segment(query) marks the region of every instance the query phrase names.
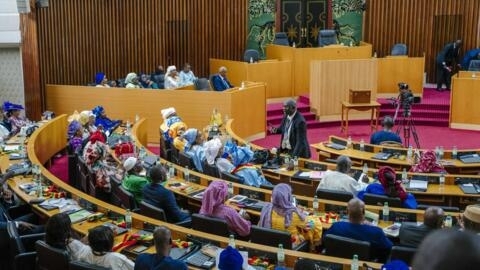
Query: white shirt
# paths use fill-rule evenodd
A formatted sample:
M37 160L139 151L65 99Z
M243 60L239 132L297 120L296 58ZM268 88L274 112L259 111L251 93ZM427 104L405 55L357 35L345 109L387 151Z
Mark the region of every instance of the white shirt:
M100 266L114 270L134 270L134 262L129 259L124 255L120 253L116 252L108 252L105 254L100 256L94 255L90 246L84 244L77 240L73 240L68 246L70 250L71 254L71 259L80 261L95 265Z
M367 184L358 181L346 174L336 171L327 170L325 173L318 186L317 189L326 189L344 191L349 192L356 196L359 191L364 190Z
M288 120L288 127L287 125L282 128L284 128L283 133L284 134L282 142L282 148L285 149L291 149L290 141L289 140L291 128L292 127L293 117L295 116L296 112L292 114L293 115L287 116L287 117L286 123Z
M180 86L193 85L195 80L197 79L192 71L186 72L185 73L182 69L179 74L180 80Z
M174 78L170 76L166 76L165 78L164 85L166 89L173 89L179 87L179 83L178 76L175 80Z

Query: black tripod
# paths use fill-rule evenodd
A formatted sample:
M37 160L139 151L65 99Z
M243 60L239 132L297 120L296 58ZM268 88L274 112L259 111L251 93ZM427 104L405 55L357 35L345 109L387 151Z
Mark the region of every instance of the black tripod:
M404 144L405 148L410 146L410 138L412 133L417 149L418 148L420 148L420 145L417 132L412 118L411 115L411 111L410 104L406 105L408 106L404 106L403 116L399 121L399 122L397 126L396 134L399 135L401 129L403 128ZM395 116L396 118L400 105L401 104L399 104L396 111Z

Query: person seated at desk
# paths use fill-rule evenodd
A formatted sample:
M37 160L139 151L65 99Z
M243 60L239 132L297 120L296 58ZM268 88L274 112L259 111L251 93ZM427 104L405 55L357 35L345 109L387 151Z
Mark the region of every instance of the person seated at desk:
M114 245L114 232L109 226L100 225L89 230L88 237L88 241L89 245L82 246L78 251L78 261L84 262L95 265L108 268L113 270L119 269L134 270L134 262L129 259L124 255L118 252L111 252Z
M156 252L155 254L143 253L138 255L136 259L134 269L137 270L153 270L157 269L174 270L187 270L188 268L185 262L181 260L177 260L170 257L171 243L171 231L167 227L163 226L158 226L155 230L153 234Z
M465 209L464 213L460 216L460 226L463 230L467 230L477 234L477 235L480 234L480 205L476 204L478 205L468 205Z
M368 185L360 180L358 181L356 180L348 174L350 171L352 163L349 157L345 156L339 156L337 159L336 171L332 171L328 170L326 171L317 188L317 189L326 189L344 191L352 193L355 197L361 191Z
M220 150L221 149L223 145L221 139L218 137L214 137L214 138L204 143L205 160L206 160L209 165L214 165L216 161L216 160L219 156Z
M366 223L365 218L365 204L359 198L353 198L348 202L347 209L349 221L339 221L332 224L332 226L323 234L326 235L331 234L350 238L358 240L370 242L371 246L372 256L371 254L372 259L378 259L381 261L385 260L390 252L393 243L388 239L381 228Z
M229 230L241 236L246 236L250 234L251 222L249 221L250 217L246 212L242 216L234 209L224 204L228 194L228 187L226 182L220 180L216 180L211 182L207 189L205 191L203 196L201 208L199 212L200 214L225 220L228 226Z
M139 83L140 83L142 88L149 89L159 89L158 85L153 81L149 79L145 73L140 73L140 78Z
M96 87L99 87L110 88L110 84L109 86L108 81L106 74L102 72L97 72L95 76L95 81Z
M76 120L72 120L74 121L71 121L68 127L67 135L68 137L68 145L72 152L73 153L78 153L82 150L84 141L83 136L83 126Z
M395 179L396 175L394 169L388 166L382 166L378 171L378 178L380 183L376 182L368 185L364 192L359 193L358 197L363 200L363 194L368 193L382 195L386 195L389 197L397 197L401 199L402 205L403 207L411 209L417 209L417 202L415 198L412 193L407 193L402 184L400 180Z
M165 77L164 68L162 65L158 65L155 70L150 76L151 80L155 82L158 85L159 89L164 89L164 83Z
M165 89L173 89L179 87L180 87L180 79L178 75L176 67L172 65L173 66L168 66L167 69L165 76L165 80L164 85L165 85Z
M158 164L150 169L150 177L151 183L144 186L142 190L143 196L143 200L148 203L156 207L160 208L164 210L167 222L171 223L175 223L183 221L190 219L189 213L181 210L177 203L173 192L169 190L162 185L167 179L166 171L162 165Z
M150 182L148 178L140 175L140 174L144 169L141 162L135 157L129 157L124 161L123 166L125 170L125 174L124 178L122 182L122 187L131 192L134 196L138 204L142 201L143 193L143 188Z
M21 128L27 125L27 122L25 118L20 115L21 114L21 110L25 110L23 106L19 104L15 104L8 101L5 101L3 105L3 110L7 119L8 119L8 124L9 122L11 127L10 131L10 135L15 135L20 132Z
M446 173L446 171L443 165L439 164L437 161L436 155L435 155L434 151L428 150L424 152L423 152L418 163L413 165L410 169L409 171L411 172L430 173Z
M237 146L234 142L228 141L225 145L223 153L223 157L217 159L216 165L220 172L227 172L235 175L239 177L243 180L242 184L258 187L262 185L266 185L273 186L269 181L267 181L262 172L259 168L251 163L253 156L253 151L247 146Z
M179 85L182 86L193 85L197 78L191 69L191 65L189 63L185 63L182 70L180 71L179 76L180 80L179 81Z
M219 256L218 269L221 270L242 270L243 264L243 258L239 251L231 246L227 246L220 254Z
M308 240L311 244L310 249L314 251L321 241L322 229L322 225L318 218L313 216L306 216L302 211L292 204L292 191L289 185L282 183L276 185L273 190L271 203L269 203L263 207L258 225L259 226L284 231L288 231L292 237L292 244L295 245L301 244L304 240Z
M219 68L219 73L213 76L212 77L212 85L214 90L217 91L223 91L234 87L228 80L226 76L227 72L227 68L223 66Z
M197 129L191 128L181 135L183 136L178 136L174 141L174 145L179 151L183 152L187 155L192 158L196 170L203 173L203 168L202 164L205 157L205 152L203 146L203 137L201 132Z
M133 72L129 73L128 73L125 79L125 88L130 88L135 89L142 88L139 82L139 80L137 74Z
M3 107L4 106L0 107L0 142L3 141L5 141L10 137L11 125L10 121L9 121L5 111L3 111Z
M400 244L403 246L418 247L422 241L427 235L435 230L443 228L444 215L444 211L439 207L430 207L425 210L424 215L424 219L423 223L419 224L415 222L403 222L400 228L399 233Z
M164 139L167 144L171 145L176 137L182 135L188 128L185 122L181 118L181 117L177 115L175 108L171 107L160 110L164 120L160 127L160 132Z
M401 146L402 142L402 141L399 135L392 131L394 124L393 118L390 116L385 116L382 122L382 124L383 130L377 131L371 135L370 140L370 144L374 144L379 145L383 142L389 141L390 142L398 142Z
M83 127L83 132L82 136L84 140L89 138L90 135L98 130L98 129L95 125L95 115L92 111L88 110L84 110L77 116L75 111L73 115L72 114L72 119L76 119L75 117L78 117L78 120ZM69 119L70 121L70 116Z
M101 106L96 106L92 111L92 112L95 116L95 126L100 127L98 126L102 126L104 131L107 133L105 134L111 134L115 128L116 128L120 125L122 121L120 120L111 120L107 115L105 109Z
M68 214L63 212L52 215L48 220L46 224L45 231L45 242L50 246L58 249L67 250L71 260L79 260L79 251L85 247L86 245L79 240L75 239L74 234L71 228L72 224Z

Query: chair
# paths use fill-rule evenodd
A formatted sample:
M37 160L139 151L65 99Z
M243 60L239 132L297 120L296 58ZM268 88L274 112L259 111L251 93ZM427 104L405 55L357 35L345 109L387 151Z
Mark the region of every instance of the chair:
M226 221L218 218L210 217L196 213L195 213L193 214L192 215L192 228L195 230L201 231L207 233L213 234L221 236L228 236L231 234L228 228Z
M244 61L250 63L251 61L256 62L258 62L260 57L260 55L258 51L254 49L247 49L244 53L244 58L243 56Z
M468 71L480 71L480 60L471 60L469 64Z
M160 134L160 157L169 161L172 162L171 148L170 143L168 143L166 142L164 137L163 134Z
M400 199L401 198L396 197L396 198L385 196L387 195L380 195L376 194L366 193L363 200L365 204L372 205L376 205L383 206L386 201L390 207L397 207L401 208L402 207L402 203Z
M70 185L71 185L78 189L79 187L80 189L79 184L77 180L79 179L78 162L78 157L77 155L73 150L70 144L69 143L67 147L68 163L68 177Z
M370 243L366 241L362 241L340 236L335 235L331 234L327 234L324 238L325 254L331 256L351 259L355 253L358 255L359 260L370 260Z
M236 175L226 172L220 172L220 178L224 180L232 182L241 184L243 183L243 179Z
M192 170L196 170L196 168L192 158L187 154L183 152L179 152L178 155L178 165L185 168L187 167L191 169Z
M69 264L69 270L108 270L111 268L102 267L97 265L91 264L85 262L75 261L70 261Z
M115 191L120 201L122 207L126 208L124 209L129 209L133 212L139 211L138 210L134 195L129 191L124 188L120 185Z
M169 148L171 149L171 159L170 161L178 165L179 163L179 150L174 147Z
M391 54L392 56L407 55L407 45L402 43L397 43L392 47Z
M460 211L459 207L448 206L430 205L422 204L418 204L416 209L425 210L430 207L432 207L432 206L441 208L443 211L448 212L460 212Z
M337 190L321 189L317 189L316 194L318 198L329 200L337 201L346 202L350 201L353 197L353 194L349 192Z
M159 220L166 222L167 222L166 216L164 210L161 208L155 206L142 200L139 205L139 208L140 214ZM174 224L189 228L191 224L191 219L187 219L189 220L181 221Z
M384 141L379 144L382 146L398 148L403 148L403 147L402 143L394 141Z
M393 246L390 253L390 257L389 260L393 260L397 259L401 260L405 262L409 265L411 265L414 256L418 248L399 246Z
M210 83L208 79L206 78L198 78L194 83L196 91L197 90L211 90Z
M9 236L9 248L10 252L9 257L11 261L11 268L20 270L23 269L34 269L36 264L36 260L37 254L35 251L35 241L44 239L45 235L44 233L24 235L19 235L15 221L8 221L6 230Z
M215 164L209 165L205 158L203 165L203 172L208 175L216 178L220 178L220 174L218 169Z
M35 248L37 253L37 270L63 270L68 269L69 265L69 255L67 250L52 247L42 240L38 240L35 244Z
M277 32L274 39L273 44L278 45L286 46L290 46L288 39L288 37L286 33L284 32Z
M337 38L335 30L331 29L324 29L319 31L318 41L319 47L321 47L333 44L337 44Z
M278 247L279 244L282 244L284 248L289 249L293 249L297 251L309 251L309 242L305 241L294 247L292 246L291 235L288 231L282 231L274 229L261 227L256 225L251 225L250 238L251 242L255 243L274 247Z

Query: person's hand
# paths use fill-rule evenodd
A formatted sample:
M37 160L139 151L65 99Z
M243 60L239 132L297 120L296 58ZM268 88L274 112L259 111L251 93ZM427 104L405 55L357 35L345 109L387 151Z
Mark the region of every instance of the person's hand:
M250 215L245 211L244 210L241 214L242 218L244 218L246 220L250 220Z
M269 132L272 133L276 133L277 132L277 128L272 126L269 126L268 129Z
M21 230L29 230L33 229L34 225L33 224L22 221L17 221L18 227Z

